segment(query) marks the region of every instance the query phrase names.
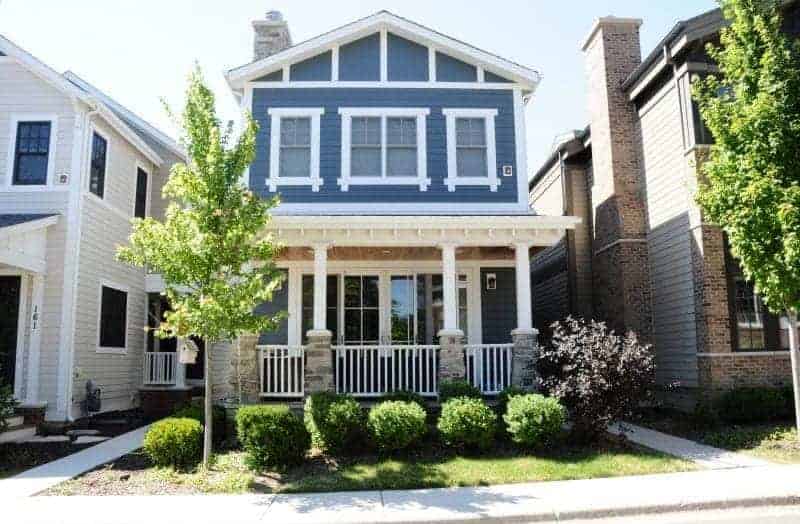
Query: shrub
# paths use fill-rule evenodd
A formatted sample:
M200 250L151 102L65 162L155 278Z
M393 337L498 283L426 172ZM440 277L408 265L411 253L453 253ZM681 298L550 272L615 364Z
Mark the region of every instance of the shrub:
M246 453L245 463L252 469L259 470L270 467L283 468L301 463L310 447L311 441L310 436L302 421L285 406L252 405L239 408L236 415L237 436Z
M760 388L745 387L734 389L726 392L719 397L715 403L715 409L720 418L725 422L737 424L763 422L790 418L793 413L793 401L791 388Z
M422 396L415 392L411 391L404 390L402 391L397 391L385 396L383 399L386 401L391 401L412 402L417 404L425 410L427 410L427 406L425 400Z
M316 446L334 453L349 449L363 434L364 426L363 413L357 401L348 395L338 395L327 392L319 392L310 395L305 404L304 411L305 424Z
M201 424L196 420L189 418L166 418L152 424L145 436L143 444L143 449L155 466L172 466L176 468L187 468L193 466L200 460L202 452L203 429Z
M7 429L7 423L6 419L12 417L17 403L16 402L13 395L13 390L11 386L4 385L0 385L0 431Z
M214 441L218 443L224 441L227 433L226 420L226 414L225 409L221 406L214 405L212 409L212 425L213 423L212 433ZM204 406L193 404L178 408L171 417L180 418L190 418L196 420L204 426L205 420L205 415Z
M543 348L537 363L537 367L545 389L568 409L574 423L574 432L577 437L589 440L598 438L610 423L633 414L634 410L647 398L654 378L654 360L649 346L639 344L635 334L631 332L621 338L603 324L593 321L588 322L568 317L565 321L554 323L552 341Z
M367 426L371 436L378 448L384 451L391 451L403 449L418 443L425 434L426 426L426 412L417 402L387 401L374 406L369 412Z
M503 418L507 426L507 430L511 437L512 441L523 446L530 447L540 446L549 442L560 433L566 420L566 410L555 398L534 394L513 396L508 403L507 410Z
M445 444L453 447L486 449L492 444L497 421L496 415L486 404L483 400L465 397L456 397L444 403L437 427Z
M465 380L445 380L440 383L439 388L439 399L442 404L453 398L463 397L481 399L482 397L480 390Z
M521 387L511 385L506 387L499 393L497 397L496 412L502 416L506 413L509 400L515 396L527 394Z

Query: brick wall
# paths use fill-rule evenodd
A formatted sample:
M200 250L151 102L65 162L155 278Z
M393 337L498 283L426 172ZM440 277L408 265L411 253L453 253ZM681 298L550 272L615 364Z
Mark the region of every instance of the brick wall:
M791 385L791 371L790 356L788 352L766 352L762 353L737 353L705 355L699 355L698 362L698 369L701 386L701 398L708 399L735 387L771 387L787 385Z

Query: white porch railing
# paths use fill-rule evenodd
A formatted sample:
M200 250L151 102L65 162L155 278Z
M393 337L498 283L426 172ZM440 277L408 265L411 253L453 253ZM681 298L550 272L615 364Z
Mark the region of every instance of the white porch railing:
M513 344L476 344L465 346L466 372L467 380L476 387L484 394L497 394L511 384L512 354Z
M423 396L436 396L438 391L437 377L439 345L379 345L377 346L334 346L334 368L336 388L337 393L346 393L361 397L376 397L398 391L412 391Z
M176 377L177 355L175 352L144 352L143 377L143 383L147 386L168 386L176 384Z
M302 397L304 393L304 346L267 345L257 347L260 351L260 358L261 396L266 397Z

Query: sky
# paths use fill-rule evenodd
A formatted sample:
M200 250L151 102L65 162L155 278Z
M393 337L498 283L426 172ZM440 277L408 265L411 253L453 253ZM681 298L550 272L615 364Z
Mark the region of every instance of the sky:
M179 109L183 99L186 76L197 60L217 98L219 115L225 120L238 119L239 110L222 73L252 60L252 20L261 19L270 8L282 11L296 43L384 9L541 72L543 80L526 110L529 176L537 169L549 154L555 136L569 130L583 128L587 123L584 64L580 47L595 18L608 15L642 18L642 55L646 55L678 20L689 18L715 7L715 0L494 0L490 3L467 0L386 0L381 2L352 0L319 1L301 0L0 0L0 33L58 71L71 70L173 137L176 130L163 109L162 100Z

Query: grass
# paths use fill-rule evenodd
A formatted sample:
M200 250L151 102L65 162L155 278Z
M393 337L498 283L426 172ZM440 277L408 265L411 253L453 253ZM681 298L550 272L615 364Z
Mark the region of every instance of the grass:
M641 424L663 432L698 441L712 446L743 453L772 462L800 464L800 442L793 424L788 421L755 424L727 425L704 418L665 410L658 410L644 415Z
M237 450L228 450L217 455L214 463L209 469L186 472L152 467L143 453L137 452L51 489L47 495L86 495L221 493L310 492L474 486L509 483L592 478L685 471L694 469L693 464L614 441L591 448L564 444L541 452L525 453L503 444L480 456L462 457L431 443L402 457L384 457L372 454L353 457L328 457L314 451L303 465L283 473L269 472L253 473L244 466L244 454Z

